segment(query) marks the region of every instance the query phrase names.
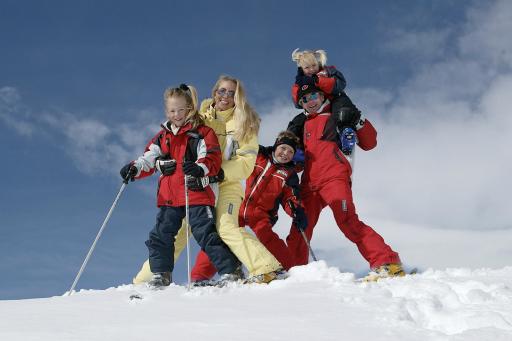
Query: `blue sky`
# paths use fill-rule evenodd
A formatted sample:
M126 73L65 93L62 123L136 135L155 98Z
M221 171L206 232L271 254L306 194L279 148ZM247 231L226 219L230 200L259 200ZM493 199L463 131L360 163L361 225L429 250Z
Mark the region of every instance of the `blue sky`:
M3 158L0 201L0 300L58 295L68 289L121 184L116 174L121 166L139 154L162 120L162 94L165 87L185 82L197 86L201 98L206 98L219 74L227 73L243 80L250 100L263 118L261 141L267 144L295 113L288 94L296 69L289 56L294 48L322 48L328 51L329 62L343 71L348 81L348 92L377 126L381 140L378 150L358 157L355 192L360 214L371 218L372 225L380 225L411 261L426 267L429 263L422 254L408 249L409 242L402 232L415 228L418 235L426 237L450 231L450 242L459 246L459 233L468 236L465 251L486 233L490 244L509 236L511 216L507 207L511 153L504 147L511 136L510 121L504 115L511 87L512 46L506 37L510 30L511 5L505 1L387 1L253 1L180 2L156 1L146 4L133 1L1 1L0 8L0 146ZM102 288L129 282L148 253L143 243L156 215L154 179L128 186L79 284L79 288ZM332 227L339 247L329 244L330 234L318 232L318 252L335 265L350 271L365 271L365 263ZM484 262L447 261L449 251L429 262L437 266L504 266L509 252L505 246ZM182 260L174 276L180 282L186 278ZM333 225L330 215L321 221ZM490 135L483 142L477 137ZM280 228L287 229L286 218Z

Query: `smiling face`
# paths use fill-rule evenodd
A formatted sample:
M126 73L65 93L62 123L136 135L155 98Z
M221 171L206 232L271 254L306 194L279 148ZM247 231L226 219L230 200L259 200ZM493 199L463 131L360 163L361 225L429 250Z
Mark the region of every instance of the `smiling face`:
M309 113L314 113L318 112L324 101L324 96L322 92L313 92L305 95L300 99L300 103L305 110Z
M189 106L187 106L187 100L183 97L177 96L173 96L166 99L165 102L166 112L166 116L172 124L173 124L177 127L183 126L186 122L186 117L189 111L191 110Z
M234 98L236 91L236 83L228 80L224 80L219 82L217 90L215 92L214 98L215 104L215 108L221 111L224 111L234 107L235 105Z
M319 66L317 62L315 61L310 62L308 61L303 61L305 62L301 62L301 67L303 70L305 75L308 76L312 76L319 72Z
M286 144L281 144L276 147L275 148L274 153L274 157L277 162L281 164L285 164L291 161L292 160L295 153L294 149L290 146Z

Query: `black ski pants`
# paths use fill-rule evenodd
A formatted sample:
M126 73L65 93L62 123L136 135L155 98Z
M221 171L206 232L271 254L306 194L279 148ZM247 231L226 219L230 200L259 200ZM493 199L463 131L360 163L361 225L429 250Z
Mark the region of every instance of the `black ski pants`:
M189 224L194 237L202 249L208 256L217 269L220 275L234 272L241 263L221 239L216 231L214 211L213 207L202 205L196 206L189 206ZM185 206L179 207L162 206L157 216L155 227L149 232L149 238L145 243L149 251L149 262L152 273L161 272L172 272L174 268L174 247L175 237L181 227L182 221L185 217Z

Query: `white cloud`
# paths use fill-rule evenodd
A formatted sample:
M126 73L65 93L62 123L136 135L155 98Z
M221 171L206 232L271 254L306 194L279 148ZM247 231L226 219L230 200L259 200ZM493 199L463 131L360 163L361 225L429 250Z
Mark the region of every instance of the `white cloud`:
M510 264L510 241L512 230L512 215L510 208L512 153L509 146L512 139L512 72L507 67L512 44L509 38L512 24L512 2L498 1L492 6L471 8L464 27L452 31L445 43L457 48L434 61L426 58L417 64L411 77L396 89L354 89L349 93L355 102L367 115L379 132L377 148L369 152L358 151L356 157L353 188L356 205L360 218L378 231L392 247L398 251L406 264L423 267L467 266L472 267L486 266L499 267ZM345 239L335 224L330 209L325 209L316 228L312 244L318 255L343 269L359 271L368 267L354 245ZM290 103L271 109L272 115L265 116L263 129L274 129L277 121L282 128L289 119ZM282 216L276 229L284 238L288 234L290 219ZM430 36L428 32L419 39Z
M406 54L409 58L413 58L417 60L429 60L443 57L447 51L447 43L452 33L451 29L447 28L437 29L433 29L425 31L413 31L400 28L390 31L390 38L384 45L385 48L398 54Z
M15 129L20 134L26 136L32 135L34 128L33 124L30 120L30 116L26 109L21 104L21 97L16 88L6 86L1 88L0 89L0 119L8 126Z
M17 89L10 87L2 87L0 91L0 119L9 126L13 128L21 135L31 136L35 133L44 134L56 137L59 142L58 146L64 150L70 157L79 171L88 174L99 172L117 173L120 167L140 154L148 140L159 130L159 122L155 119L160 116L154 109L146 109L133 113L133 118L130 123L120 122L113 126L109 126L105 123L95 119L89 118L87 114L82 113L48 112L36 114L23 104L22 99Z
M477 57L482 63L491 63L495 66L501 66L512 67L512 43L510 37L510 32L512 32L512 2L506 0L502 0L491 3L487 3L470 9L468 13L468 20L466 26L466 33L459 39L458 43L462 55L466 58L473 58Z

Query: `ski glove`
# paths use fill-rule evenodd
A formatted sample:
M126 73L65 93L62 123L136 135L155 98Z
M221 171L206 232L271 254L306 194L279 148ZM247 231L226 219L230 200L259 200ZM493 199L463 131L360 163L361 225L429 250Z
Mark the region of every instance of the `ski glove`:
M318 81L318 76L316 75L309 76L305 75L301 67L298 67L297 75L296 76L295 83L300 86L307 84L310 85L314 85L319 82Z
M122 167L120 171L120 174L125 184L128 184L129 179L130 180L133 182L136 175L138 171L136 167L134 166L133 162L130 162L130 163Z
M156 162L156 167L159 172L163 175L168 176L166 175L171 175L175 172L176 168L176 160L172 159L158 159Z
M185 161L183 164L183 172L187 175L189 175L198 178L203 177L205 174L203 169L199 165L194 162L190 161Z
M338 116L338 127L342 128L343 127L350 127L356 130L356 126L361 123L360 122L361 118L361 113L358 109L346 107L341 107Z
M223 169L221 168L217 174L217 175L209 177L209 183L218 183L224 181L225 177L225 175Z
M305 231L306 227L307 229L308 223L307 218L304 209L301 207L297 207L294 214L295 216L293 221L294 221L296 227L301 231Z
M191 176L187 176L187 185L190 190L195 191L201 191L210 184L214 183L218 183L224 181L224 172L222 167L216 176L195 177Z
M305 155L303 150L301 149L297 149L293 157L292 161L296 163L297 164L304 164L305 160Z
M204 188L209 185L209 177L199 177L187 176L187 187L192 191L204 191Z

